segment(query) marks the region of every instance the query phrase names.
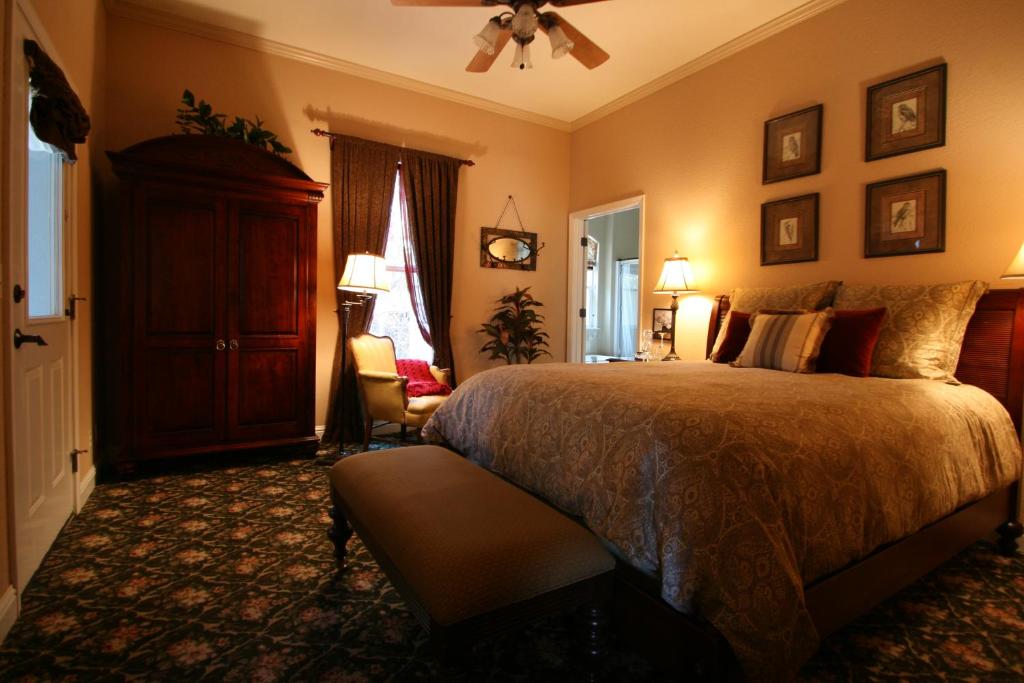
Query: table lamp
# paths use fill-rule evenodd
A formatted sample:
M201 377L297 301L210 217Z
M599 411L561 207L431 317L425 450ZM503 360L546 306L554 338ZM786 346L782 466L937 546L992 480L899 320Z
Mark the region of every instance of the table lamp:
M1023 243L1016 256L1001 276L1001 279L1024 279L1024 245Z
M671 311L671 346L668 354L663 357L662 361L669 361L680 360L674 349L676 321L678 306L678 298L680 294L699 292L694 286L694 278L688 259L684 257L679 257L677 253L673 257L665 259L662 272L654 291L657 294L671 294L672 298Z

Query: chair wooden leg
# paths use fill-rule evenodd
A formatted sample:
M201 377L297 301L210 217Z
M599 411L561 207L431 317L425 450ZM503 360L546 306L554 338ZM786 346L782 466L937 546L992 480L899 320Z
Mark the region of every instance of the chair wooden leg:
M402 423L400 429L400 440L403 444L406 440L407 436L407 425L404 423Z
M371 416L367 416L365 421L364 430L364 434L363 445L362 450L365 452L369 450L369 445L372 434L373 421Z
M334 552L337 569L340 571L346 568L347 544L353 534L353 530L344 516L336 491L331 487L332 506L329 510L329 515L332 520L332 524L328 530L327 535L334 545Z

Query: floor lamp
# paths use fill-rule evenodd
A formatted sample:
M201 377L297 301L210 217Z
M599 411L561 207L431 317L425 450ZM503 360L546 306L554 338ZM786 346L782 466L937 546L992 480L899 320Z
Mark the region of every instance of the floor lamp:
M349 334L349 323L352 307L363 305L377 294L390 291L389 277L386 268L386 263L383 257L366 253L348 255L342 276L337 286L339 290L357 293L357 301L345 301L341 304L342 316L342 337L341 380L339 384L339 390L341 394L342 413L344 416L346 408L344 378L347 365L347 342ZM346 455L347 451L344 446L344 426L342 432L341 453Z
M699 292L694 286L694 277L688 259L676 254L672 257L665 260L662 272L654 291L657 294L672 294L671 315L671 345L669 353L662 358L663 361L674 361L680 359L675 350L676 324L678 305L677 297L681 294Z

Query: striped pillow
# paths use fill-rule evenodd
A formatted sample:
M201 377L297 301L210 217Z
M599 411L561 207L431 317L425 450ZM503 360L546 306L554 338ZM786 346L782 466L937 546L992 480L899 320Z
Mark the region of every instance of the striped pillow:
M738 358L731 364L736 367L761 368L803 373L813 373L821 344L831 325L834 310L827 307L824 311L805 313L758 313L753 315L750 321L751 329L748 340Z

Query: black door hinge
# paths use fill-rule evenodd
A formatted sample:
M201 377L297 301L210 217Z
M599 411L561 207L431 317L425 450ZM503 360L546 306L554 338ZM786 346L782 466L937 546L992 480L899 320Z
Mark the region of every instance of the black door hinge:
M588 245L588 241L586 236L585 236L581 238L581 246L583 247L587 247Z
M586 308L583 308L579 309L579 317L582 318L586 318Z
M72 473L77 473L79 470L79 455L83 453L87 453L89 450L81 449L73 449L70 453L71 461Z

